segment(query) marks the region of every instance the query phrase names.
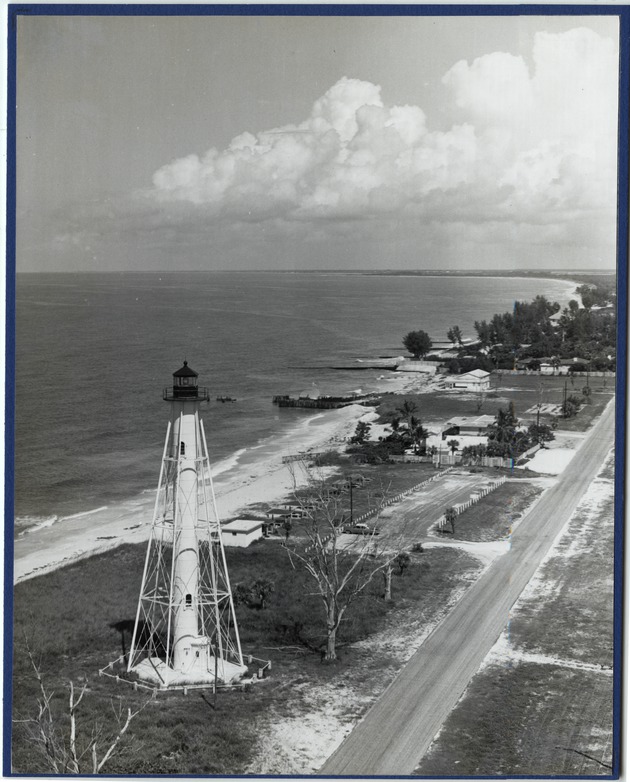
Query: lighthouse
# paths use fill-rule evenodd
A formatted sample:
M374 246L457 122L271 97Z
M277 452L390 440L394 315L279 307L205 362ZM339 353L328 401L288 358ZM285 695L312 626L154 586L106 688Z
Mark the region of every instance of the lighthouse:
M172 386L163 389L163 399L171 406L151 527L127 670L141 679L164 689L234 683L247 673L242 654L216 504L204 427L199 410L201 402L208 401L208 389L198 386L198 374L185 362L173 375Z

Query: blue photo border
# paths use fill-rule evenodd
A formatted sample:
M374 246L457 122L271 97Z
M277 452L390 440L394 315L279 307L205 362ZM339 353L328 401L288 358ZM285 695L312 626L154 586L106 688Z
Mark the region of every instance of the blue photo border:
M17 20L21 16L225 16L448 16L616 16L619 20L619 82L617 284L618 295L615 460L614 630L613 711L613 768L611 774L598 776L597 779L618 779L621 771L621 734L622 730L624 543L626 444L627 369L629 184L630 44L630 5L535 4L531 5L441 5L437 4L363 5L328 5L308 4L264 5L230 4L223 5L163 4L25 4L9 4L7 16L7 190L5 356L5 473L3 689L3 776L24 777L11 771L11 734L14 552L13 534L15 416L15 372L16 192L16 101ZM545 779L549 777L530 775L510 775L514 779ZM554 776L558 779L586 779L582 776ZM481 776L474 779L506 778ZM276 778L295 778L299 775L290 775ZM463 777L442 777L446 779L459 779Z

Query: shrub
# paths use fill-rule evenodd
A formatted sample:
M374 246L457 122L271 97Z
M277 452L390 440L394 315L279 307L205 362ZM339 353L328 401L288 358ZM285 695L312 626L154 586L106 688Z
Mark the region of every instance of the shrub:
M325 452L315 455L312 461L313 465L318 467L331 466L339 466L347 463L347 459L339 452L335 450L330 450Z

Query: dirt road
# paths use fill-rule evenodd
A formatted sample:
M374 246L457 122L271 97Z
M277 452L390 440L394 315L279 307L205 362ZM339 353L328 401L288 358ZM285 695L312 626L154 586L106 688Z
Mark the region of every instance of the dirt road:
M383 538L397 540L402 536L411 542L427 535L430 530L444 513L447 507L464 502L469 499L473 491L489 484L492 480L485 474L472 474L464 470L456 470L437 479L418 491L414 492L406 499L392 506L387 517L384 516L379 524Z
M509 620L509 611L578 504L585 490L596 476L613 442L614 424L614 401L612 401L584 440L581 447L558 482L546 492L521 522L512 537L510 551L498 558L434 631L359 724L327 761L318 773L324 775L408 775L412 773L448 714L455 705L475 672Z

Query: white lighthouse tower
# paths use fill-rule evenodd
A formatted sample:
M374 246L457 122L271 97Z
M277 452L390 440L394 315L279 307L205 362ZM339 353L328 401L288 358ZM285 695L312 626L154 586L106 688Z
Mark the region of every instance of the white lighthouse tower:
M148 545L127 671L163 689L194 685L229 684L241 678L247 670L243 660L216 506L204 429L199 413L200 402L208 400L208 390L198 386L198 374L184 361L183 367L174 373L172 388L164 388L163 399L170 404L170 421L168 425L150 537Z

